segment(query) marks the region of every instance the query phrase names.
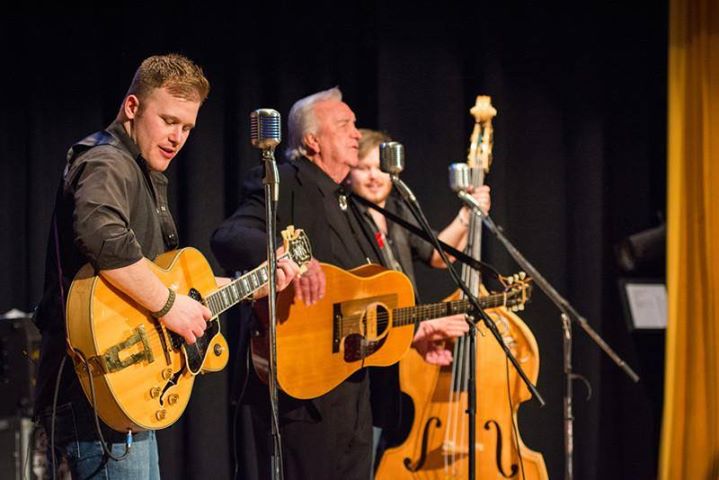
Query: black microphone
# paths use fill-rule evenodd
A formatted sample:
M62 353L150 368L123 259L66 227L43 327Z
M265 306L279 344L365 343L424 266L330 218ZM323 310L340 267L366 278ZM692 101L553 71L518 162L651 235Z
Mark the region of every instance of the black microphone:
M277 145L281 142L281 118L280 113L273 109L259 109L254 111L250 114L251 142L252 146L264 150L274 150Z

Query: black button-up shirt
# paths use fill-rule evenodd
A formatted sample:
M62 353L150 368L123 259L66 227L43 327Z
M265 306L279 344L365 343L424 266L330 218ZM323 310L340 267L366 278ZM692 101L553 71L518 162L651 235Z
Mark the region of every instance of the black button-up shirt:
M41 411L50 405L60 362L65 353L65 329L64 306L70 283L80 268L89 261L97 271L120 268L130 265L145 257L153 259L160 254L178 247L177 232L167 201L167 178L161 173L151 171L135 143L127 134L121 123L114 122L109 127L78 142L68 151L66 168L56 197L56 204L48 241L44 294L34 317L43 335L41 354L36 393L36 410ZM60 390L59 404L72 400L75 408L88 407L71 365L66 365Z

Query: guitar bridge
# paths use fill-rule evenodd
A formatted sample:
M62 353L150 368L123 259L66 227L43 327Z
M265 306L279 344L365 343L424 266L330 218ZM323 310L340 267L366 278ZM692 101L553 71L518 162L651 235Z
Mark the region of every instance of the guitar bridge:
M148 363L154 362L154 356L150 347L144 325L140 325L135 329L133 334L125 340L110 348L102 355L89 359L90 362L100 365L103 373L110 373L118 371L135 364L144 361ZM120 359L120 352L137 344L142 343L142 351L135 353L124 359Z

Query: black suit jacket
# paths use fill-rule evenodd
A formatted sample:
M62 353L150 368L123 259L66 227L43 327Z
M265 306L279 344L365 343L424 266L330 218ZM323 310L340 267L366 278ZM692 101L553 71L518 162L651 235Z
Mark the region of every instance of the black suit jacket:
M350 269L369 262L379 263L379 256L355 207L347 197L347 193L318 167L305 158L282 164L278 168L280 178L277 223L278 233L290 224L303 229L307 234L312 245L313 257L322 262L330 263L346 269ZM214 232L211 243L212 250L222 266L229 271L244 271L255 267L266 260L266 232L264 188L262 181L263 172L261 167L252 171L243 185L243 198L237 211ZM280 415L287 419L304 419L322 417L322 411L329 407L322 397L309 401L302 401L280 394ZM259 405L267 404L267 391L252 374L244 402ZM366 372L362 370L347 381L365 381Z

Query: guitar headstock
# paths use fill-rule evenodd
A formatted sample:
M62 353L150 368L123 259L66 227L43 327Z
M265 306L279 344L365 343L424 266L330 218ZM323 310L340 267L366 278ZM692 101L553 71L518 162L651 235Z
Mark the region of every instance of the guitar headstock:
M311 246L308 237L302 229L296 229L291 225L281 232L285 252L287 252L292 259L300 268L301 273L305 273L307 263L311 260L312 256Z
M512 311L519 311L524 310L524 306L530 299L532 288L531 283L532 279L523 272L519 272L509 276L500 276L499 280L504 287L505 302L505 306Z

